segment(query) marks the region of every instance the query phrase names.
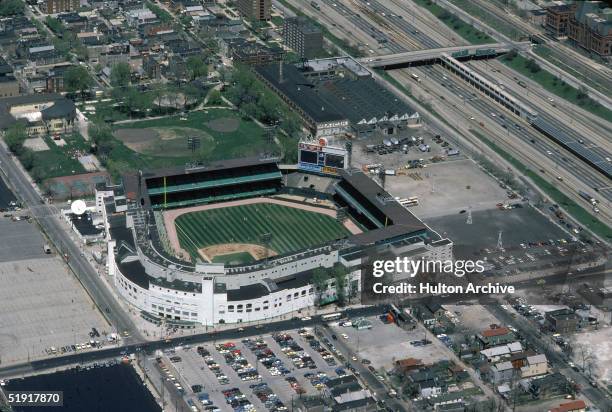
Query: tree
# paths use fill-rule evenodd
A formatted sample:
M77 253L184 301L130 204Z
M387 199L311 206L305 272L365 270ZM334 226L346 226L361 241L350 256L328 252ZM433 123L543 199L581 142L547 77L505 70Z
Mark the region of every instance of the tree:
M2 0L0 3L0 16L10 16L19 14L23 13L25 6L22 0Z
M315 287L316 297L317 304L319 304L321 300L322 295L327 289L327 282L329 277L326 271L321 267L320 267L313 270L312 282L314 287Z
M208 67L205 61L199 56L191 56L187 59L186 66L188 71L191 79L192 80L197 78L206 76L208 73Z
M222 97L221 92L216 89L212 89L208 96L208 104L214 106L221 105L224 103Z
M130 83L131 71L130 67L128 63L121 62L113 65L111 69L111 79L110 77L111 86L121 88L127 87Z
M79 65L68 68L64 74L64 82L66 90L71 93L81 92L82 93L93 85L93 80L85 67Z
M254 102L250 102L245 104L241 106L241 109L245 116L257 119L260 117L261 113L260 107L255 103Z
M27 137L27 133L24 125L20 122L18 122L8 128L5 134L5 141L10 150L16 155L20 155L23 150L23 144Z
M281 126L286 133L291 137L295 137L300 132L302 127L302 123L299 117L290 111L289 113L286 113L281 122Z
M505 60L511 61L515 59L518 55L518 53L517 49L511 49L504 57Z
M150 110L152 102L149 94L139 92L136 88L132 87L125 88L124 97L124 106L131 112L135 112L140 113L144 115L149 108Z
M526 69L527 67L532 73L536 73L540 71L541 69L541 68L536 61L532 58L531 58L527 61L526 65Z
M336 286L336 294L338 301L338 305L344 305L346 298L347 274L346 269L341 265L336 265L334 269L334 275Z
M583 99L587 99L589 96L588 89L583 85L581 85L579 89L577 94L577 98L581 100Z

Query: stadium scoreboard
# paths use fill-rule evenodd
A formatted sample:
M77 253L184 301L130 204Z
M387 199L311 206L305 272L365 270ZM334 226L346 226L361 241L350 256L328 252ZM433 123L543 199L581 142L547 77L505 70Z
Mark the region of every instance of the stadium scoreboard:
M298 169L305 171L330 175L338 175L340 169L345 169L348 165L348 151L342 147L328 145L327 139L322 138L315 142L299 142L299 154Z

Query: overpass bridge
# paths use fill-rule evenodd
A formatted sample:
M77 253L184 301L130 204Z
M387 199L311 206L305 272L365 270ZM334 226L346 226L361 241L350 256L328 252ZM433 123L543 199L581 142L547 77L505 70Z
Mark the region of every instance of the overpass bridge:
M481 58L493 57L508 52L513 48L520 49L527 49L531 42L525 42L503 43L495 43L479 45L459 46L448 47L424 50L410 51L375 57L366 57L358 59L361 64L371 68L389 68L405 66L409 66L418 63L432 63L437 61L444 55L448 55L456 59L462 60L476 57Z

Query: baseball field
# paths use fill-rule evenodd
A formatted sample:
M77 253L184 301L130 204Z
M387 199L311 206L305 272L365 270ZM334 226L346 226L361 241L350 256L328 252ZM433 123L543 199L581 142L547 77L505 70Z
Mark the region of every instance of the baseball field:
M331 215L273 203L252 203L219 208L208 209L181 214L174 221L180 248L186 251L192 256L215 262L247 263L248 261L304 249L350 235L349 229Z

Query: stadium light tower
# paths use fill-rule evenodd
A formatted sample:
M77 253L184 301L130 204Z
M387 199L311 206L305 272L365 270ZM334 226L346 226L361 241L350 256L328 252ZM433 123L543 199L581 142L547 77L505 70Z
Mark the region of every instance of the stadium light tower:
M201 145L201 141L200 137L194 136L190 136L188 137L187 138L187 142L188 148L193 152L191 153L195 153L197 149L199 149Z

